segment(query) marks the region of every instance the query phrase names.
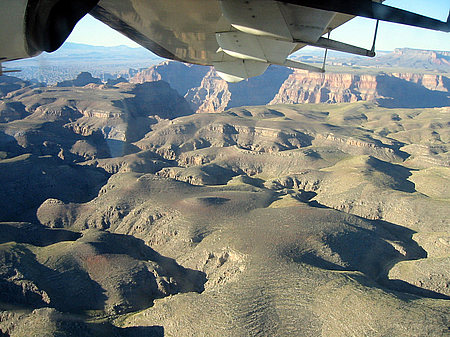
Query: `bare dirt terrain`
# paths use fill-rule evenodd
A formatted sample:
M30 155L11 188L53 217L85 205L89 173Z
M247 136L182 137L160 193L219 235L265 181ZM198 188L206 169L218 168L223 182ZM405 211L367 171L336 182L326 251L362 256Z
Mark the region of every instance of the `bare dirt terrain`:
M449 106L425 108L387 108L375 101L335 104L284 104L238 107L214 114L196 113L181 95L163 81L139 84L119 83L115 85L88 83L81 87L39 87L10 78L3 87L0 130L0 335L9 336L444 336L449 335L450 293L449 165L450 115Z

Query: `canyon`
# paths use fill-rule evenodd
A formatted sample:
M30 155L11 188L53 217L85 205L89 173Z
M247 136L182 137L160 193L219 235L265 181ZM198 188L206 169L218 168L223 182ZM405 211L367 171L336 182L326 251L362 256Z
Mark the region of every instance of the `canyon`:
M450 273L449 187L450 169L450 114L448 73L384 73L332 72L318 75L274 67L258 78L232 85L222 82L210 68L165 61L135 74L129 79L102 81L86 72L51 86L7 76L0 76L0 328L0 336L299 336L447 336L449 323Z

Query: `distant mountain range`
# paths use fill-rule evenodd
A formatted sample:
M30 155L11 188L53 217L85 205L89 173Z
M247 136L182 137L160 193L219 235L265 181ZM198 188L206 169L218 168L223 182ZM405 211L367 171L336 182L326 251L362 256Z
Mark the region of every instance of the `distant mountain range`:
M94 46L69 42L53 53L44 53L34 58L15 61L4 64L8 68L20 69L22 71L16 75L22 79L33 80L53 84L60 81L72 79L79 73L83 71L87 71L100 78L106 80L123 73L128 73L130 68L145 68L158 63L163 60L143 47L135 48L124 46L116 46L112 47Z
M60 61L67 62L67 56L72 60L76 60L88 62L89 59L95 58L103 61L106 60L111 60L111 63L117 60L130 59L145 59L160 60L161 58L142 47L131 47L123 45L117 46L96 46L71 42L67 42L58 50L52 53L44 53L34 58L26 60L16 61L18 63L28 63L34 60L38 61L43 60Z
M349 63L351 65L355 65L369 67L395 67L415 69L420 69L434 71L438 71L448 73L450 70L450 51L442 51L422 50L406 48L396 49L393 52L387 53L383 53L373 59L369 59L361 57L351 59Z
M5 67L23 70L15 76L28 80L33 80L50 84L75 78L80 72L85 71L105 81L112 78L123 77L129 79L135 75L141 70L165 61L144 48L133 48L125 46L106 47L72 43L65 43L60 49L51 54L45 53L35 58L4 63ZM435 72L443 74L450 74L450 51L438 51L420 50L404 48L393 51L378 51L375 58L356 57L349 54L334 51L328 52L327 69L332 72L356 73L360 74L385 72L389 73L396 72L421 73L426 72ZM323 50L308 48L295 53L292 58L304 62L321 64L323 59Z

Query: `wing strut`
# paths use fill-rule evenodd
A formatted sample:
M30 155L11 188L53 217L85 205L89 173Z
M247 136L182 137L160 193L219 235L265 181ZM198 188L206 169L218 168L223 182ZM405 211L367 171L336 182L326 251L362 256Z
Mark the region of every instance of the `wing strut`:
M325 49L324 57L323 61L322 70L325 71L325 68L328 51L328 48ZM329 41L330 39L331 29L329 29L328 31L328 35L327 37Z
M379 20L377 20L376 23L375 31L374 36L373 42L371 50L371 52L375 53L375 49L376 41L378 30L379 24Z
M21 72L21 70L14 70L12 69L8 70L4 68L1 64L0 62L0 76L1 76L5 73Z
M331 50L339 51L353 54L362 56L373 57L375 56L375 51L369 50L337 41L328 38L320 37L317 42L311 42L299 40L295 39L294 42L299 43L305 44L317 47L324 48Z

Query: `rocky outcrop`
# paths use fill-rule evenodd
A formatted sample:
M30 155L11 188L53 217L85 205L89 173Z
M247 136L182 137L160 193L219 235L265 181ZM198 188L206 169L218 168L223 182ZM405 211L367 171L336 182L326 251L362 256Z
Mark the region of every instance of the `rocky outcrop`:
M382 74L377 76L377 94L376 101L380 106L392 108L425 108L444 107L450 105L450 99L448 91L444 91L430 90L422 85L402 79L392 75Z
M128 82L125 78L121 77L116 78L108 79L106 83L106 86L110 87L118 85L120 86L121 83L128 83Z
M198 87L210 69L210 67L201 66L169 61L165 61L157 65L141 71L136 74L130 79L130 83L142 83L162 80L166 82L182 96L183 96L192 88Z
M268 104L292 70L284 67L274 66L270 67L263 75L243 81L239 83L228 83L218 76L214 68L205 66L191 65L170 61L165 61L158 65L144 70L138 73L130 79L130 83L140 83L157 81L162 80L166 82L187 100L193 110L198 113L213 113L222 112L227 109L234 107L246 105L259 105Z
M0 98L5 97L8 93L27 87L31 85L31 82L27 81L25 81L16 77L10 76L2 76L4 75L0 76Z
M164 168L157 173L158 177L159 176L165 177L181 181L187 182L192 185L217 185L226 184L232 177L236 175L232 170L228 170L224 168L214 164L211 165L195 166L187 168L177 167L168 167Z
M229 84L217 75L214 69L210 67L210 69L203 79L198 87L192 88L186 93L185 97L193 109L198 113L219 113L224 111L228 106L231 100L231 94Z
M67 201L86 201L95 196L101 186L107 180L108 176L104 171L90 167L84 167L76 165L70 166L66 164L59 158L53 158L49 156L42 157L27 154L3 161L0 167L2 173L0 176L0 194L7 197L0 199L0 221L7 221L13 219L24 221L33 219L36 210L43 201L52 196Z
M130 94L134 95L129 98L125 98L122 104L125 111L129 110L129 113L136 117L139 116L145 117L152 116L157 116L164 119L171 119L192 114L192 111L186 101L165 81L156 81L154 82L147 82L140 84L136 84L132 85L126 90L122 87L124 93Z
M81 72L74 80L70 80L59 82L55 85L58 87L69 87L73 86L80 87L85 86L89 84L98 84L98 85L102 84L102 82L99 78L95 78L88 72Z
M8 122L24 118L27 114L26 110L25 112L25 107L22 103L18 102L10 102L0 101L0 123Z
M141 241L131 236L121 235L93 230L84 232L81 238L72 238L69 244L60 242L50 246L33 247L34 255L25 244L18 242L9 243L0 253L0 262L2 266L0 273L1 300L13 304L30 304L38 307L50 305L62 311L99 310L114 314L118 314L145 308L152 304L153 300L178 293L194 291L201 292L206 281L202 272L186 269L179 265L173 260L160 255ZM75 297L77 301L66 301Z

